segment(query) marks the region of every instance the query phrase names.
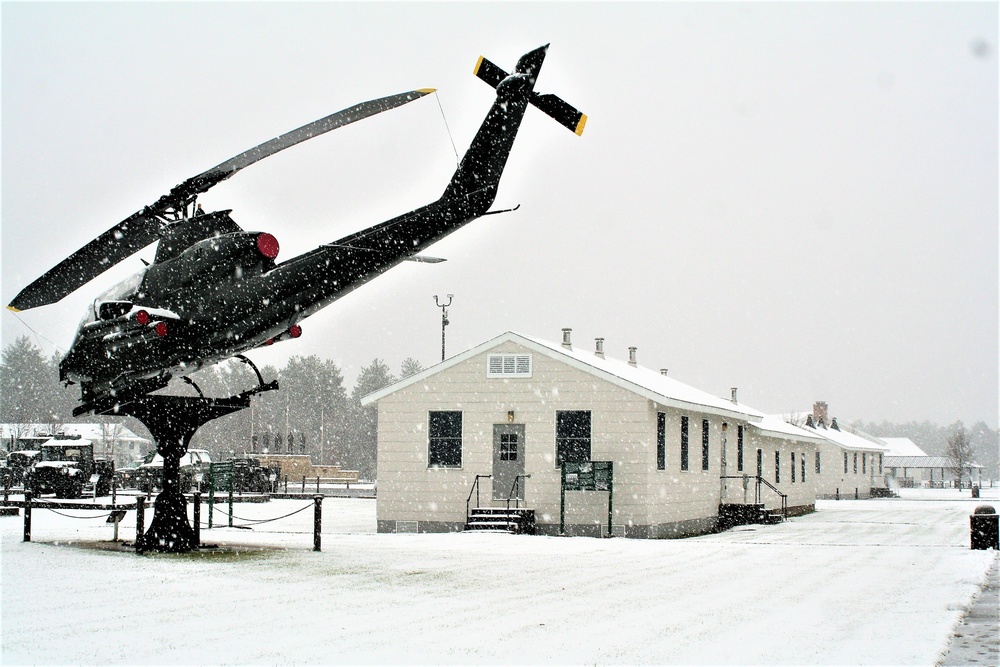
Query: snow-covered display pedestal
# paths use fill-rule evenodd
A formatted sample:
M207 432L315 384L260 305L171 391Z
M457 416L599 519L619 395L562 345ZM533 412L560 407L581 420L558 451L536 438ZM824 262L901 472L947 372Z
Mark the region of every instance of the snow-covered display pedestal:
M194 530L187 519L187 502L180 488L179 460L187 451L191 439L200 426L215 419L249 407L250 396L258 390L253 390L239 395L219 399L164 395L147 395L119 404L101 414L131 415L142 422L149 430L163 459L163 473L162 490L155 500L153 520L148 530L136 541L136 551L186 552L199 548Z

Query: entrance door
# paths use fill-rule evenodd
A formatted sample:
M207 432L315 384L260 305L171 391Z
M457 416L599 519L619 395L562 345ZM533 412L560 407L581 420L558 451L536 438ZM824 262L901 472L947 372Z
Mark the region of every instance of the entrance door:
M524 500L525 479L521 478L517 487L511 497L511 491L517 477L524 474L525 467L524 460L525 428L524 424L494 424L493 431L493 471L492 476L493 500L506 500L509 496L513 499Z

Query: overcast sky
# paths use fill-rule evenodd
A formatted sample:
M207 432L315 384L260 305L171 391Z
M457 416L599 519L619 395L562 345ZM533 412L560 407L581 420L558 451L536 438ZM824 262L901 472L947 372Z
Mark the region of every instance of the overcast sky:
M447 352L455 354L508 330L558 340L561 327L573 327L574 344L588 349L602 335L609 354L624 358L637 345L639 362L722 397L738 386L741 400L768 413L802 410L823 399L840 420L998 421L998 92L996 3L705 4L377 3L2 4L2 299L8 304L18 291L80 246L186 179L266 139L363 100L428 86L439 94L308 142L251 167L201 197L207 209L229 208L244 229L270 231L282 242L279 261L437 199L464 151L492 102L493 90L471 74L480 53L509 71L523 52L552 43L536 90L558 94L590 116L582 138L529 108L494 206L520 210L476 221L429 250L445 264L404 264L304 322L302 338L250 355L260 364L283 364L289 355L319 354L340 364L350 389L360 368L379 356L396 371L407 356L429 365L440 359L440 316L432 297L453 292ZM34 328L46 353L67 349L88 301L153 258L150 247L57 304L0 318L4 346Z

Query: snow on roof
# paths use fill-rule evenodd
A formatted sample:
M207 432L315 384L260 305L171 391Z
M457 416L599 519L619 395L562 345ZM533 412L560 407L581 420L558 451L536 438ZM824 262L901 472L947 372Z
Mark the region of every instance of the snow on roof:
M507 332L501 335L362 398L361 405L368 405L386 396L507 342L513 342L539 353L562 361L575 368L585 371L664 406L696 410L712 414L758 422L765 417L763 413L747 406L724 398L720 398L650 369L611 358L602 358L590 351L565 347L561 344L512 332Z
M814 433L840 447L852 450L865 450L885 454L888 450L887 446L856 434L850 432L828 427L814 427L804 426L803 429L809 432Z
M884 467L893 468L909 468L916 469L937 468L949 469L953 468L954 462L947 457L941 456L916 455L914 456L897 456L889 455L884 458ZM971 463L966 466L968 468L982 468L983 466L975 463Z
M152 441L137 435L122 423L114 422L105 424L99 423L75 423L52 424L30 423L25 424L17 423L0 423L0 437L7 439L12 438L35 438L52 436L53 429L58 433L71 436L77 436L94 441L102 441L106 439L114 439L120 442L132 442L151 443Z
M757 429L764 435L786 439L791 439L820 444L826 441L822 436L807 429L796 426L785 421L781 415L766 415L759 424L751 424L751 427Z
M887 456L909 457L928 456L921 448L908 438L902 437L883 437L879 438L888 446L889 450Z

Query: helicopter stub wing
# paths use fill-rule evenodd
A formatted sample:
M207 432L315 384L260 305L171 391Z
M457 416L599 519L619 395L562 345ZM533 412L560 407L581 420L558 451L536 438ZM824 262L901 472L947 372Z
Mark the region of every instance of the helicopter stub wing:
M179 184L153 204L133 214L75 252L21 291L6 308L16 312L57 302L116 264L161 238L173 225L176 220L165 217L168 213L175 218L183 217L187 206L200 194L230 177L242 169L280 151L330 131L408 103L430 93L435 89L419 89L357 104L269 140Z

